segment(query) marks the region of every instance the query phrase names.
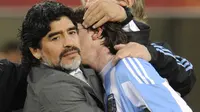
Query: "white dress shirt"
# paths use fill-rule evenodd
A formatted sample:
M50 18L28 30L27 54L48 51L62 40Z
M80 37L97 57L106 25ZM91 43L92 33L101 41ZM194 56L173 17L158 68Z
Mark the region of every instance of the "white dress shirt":
M137 26L133 20L132 19L129 23L122 28L125 32L129 32L133 31L134 32L140 31L140 30Z
M79 68L75 70L69 73L69 74L78 79L88 84L89 85L86 79L83 74L83 72L79 69L81 68Z

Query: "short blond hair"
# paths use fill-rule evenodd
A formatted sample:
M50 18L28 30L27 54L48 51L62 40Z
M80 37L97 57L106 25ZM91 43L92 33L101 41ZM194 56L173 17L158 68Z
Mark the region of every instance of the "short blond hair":
M132 11L133 16L134 14L134 19L141 22L146 23L147 23L147 16L145 12L144 5L145 7L145 1L143 0L135 0L134 5L131 7Z

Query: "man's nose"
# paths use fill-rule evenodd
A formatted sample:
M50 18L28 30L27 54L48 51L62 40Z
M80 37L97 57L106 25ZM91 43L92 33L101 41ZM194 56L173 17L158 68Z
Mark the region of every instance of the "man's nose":
M63 43L63 47L69 46L73 46L75 42L75 40L71 37L66 35L64 38Z

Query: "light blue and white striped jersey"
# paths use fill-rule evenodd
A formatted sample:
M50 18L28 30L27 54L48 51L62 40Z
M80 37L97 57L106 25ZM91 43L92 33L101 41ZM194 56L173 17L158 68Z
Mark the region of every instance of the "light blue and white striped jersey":
M110 95L113 95L114 98L116 103L117 112L142 112L145 106L147 108L152 112L193 112L190 108L182 98L171 88L166 80L160 77L160 76L150 63L142 59L136 58L124 58L118 62L116 66L112 67L111 61L106 65L100 74L103 81L103 84L106 91L106 99L110 100L109 99Z

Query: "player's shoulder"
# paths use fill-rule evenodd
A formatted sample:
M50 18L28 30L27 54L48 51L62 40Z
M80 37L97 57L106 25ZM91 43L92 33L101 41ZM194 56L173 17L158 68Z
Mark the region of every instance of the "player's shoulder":
M147 61L140 58L137 58L127 57L122 59L117 63L116 67L117 71L119 71L124 70L122 71L129 70L137 69L142 68L140 69L146 68L147 69L148 68L152 68L152 65L148 62Z
M119 65L130 64L148 64L150 63L145 60L140 58L138 58L127 57L122 59L118 62Z

